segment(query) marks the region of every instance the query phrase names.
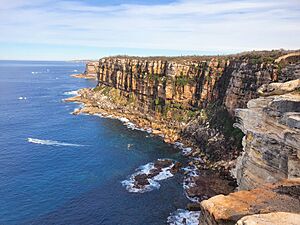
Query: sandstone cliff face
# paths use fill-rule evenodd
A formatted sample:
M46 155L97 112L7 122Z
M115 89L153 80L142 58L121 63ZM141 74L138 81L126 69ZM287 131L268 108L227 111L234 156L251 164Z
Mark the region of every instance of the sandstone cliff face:
M86 64L85 75L93 76L97 77L98 68L99 64L97 61L93 62L95 61L91 61Z
M162 106L158 108L161 112L168 106L172 107L176 103L188 108L201 107L205 107L209 104L218 101L223 102L231 113L236 107L244 107L249 100L257 96L256 89L263 84L271 82L276 80L280 77L277 73L276 65L264 62L254 62L247 58L243 59L237 59L233 57L228 59L215 57L201 61L193 61L173 62L171 61L123 58L113 58L102 58L99 63L99 84L110 86L135 95L145 110L155 110L155 105Z
M238 155L237 143L241 136L236 130L232 129L234 110L238 108L244 108L249 100L258 97L257 90L261 85L276 81L286 81L300 76L300 55L287 56L275 61L279 56L283 56L287 52L275 51L273 52L257 52L230 56L206 57L161 58L155 57L146 58L124 57L111 57L100 59L97 69L98 86L118 90L118 92L104 92L109 94L120 95L109 97L127 99L128 103L136 110L154 120L164 123L170 128L177 130L178 134L170 138L174 141L178 137L183 137L201 148L213 160L219 161L224 155L234 159ZM87 70L93 72L95 65L87 66Z
M251 189L262 185L267 182L276 182L286 178L300 177L300 94L299 90L300 86L300 79L292 81L283 84L273 83L262 87L259 91L268 97L263 97L249 101L246 109L241 109L237 110L237 115L240 119L238 126L245 134L243 144L244 148L243 155L238 160L236 170L236 177L240 189ZM280 95L271 95L273 94L282 94Z

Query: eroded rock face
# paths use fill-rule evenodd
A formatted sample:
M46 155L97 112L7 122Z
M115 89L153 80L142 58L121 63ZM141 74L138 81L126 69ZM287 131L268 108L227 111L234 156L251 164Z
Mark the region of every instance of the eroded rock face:
M282 94L273 96L263 97L249 101L247 109L241 109L237 110L237 115L240 119L240 123L236 125L245 133L243 144L244 150L242 155L238 160L235 173L240 190L245 189L249 189L257 187L267 182L276 182L286 178L300 177L300 132L299 128L300 118L300 93L298 89L300 86L300 79L281 84L271 84L260 89L267 93Z
M246 221L256 220L264 218L264 216L246 217L243 216L276 212L289 212L299 214L300 212L300 200L299 198L300 194L299 190L300 184L300 178L296 179L286 180L275 185L269 184L259 188L248 191L239 191L226 196L222 195L218 195L207 200L201 202L201 208L202 214L200 217L200 224L203 225L209 224L210 225L223 225L236 224L237 220L241 224L248 224ZM284 224L289 224L287 219ZM257 223L261 225L266 223Z

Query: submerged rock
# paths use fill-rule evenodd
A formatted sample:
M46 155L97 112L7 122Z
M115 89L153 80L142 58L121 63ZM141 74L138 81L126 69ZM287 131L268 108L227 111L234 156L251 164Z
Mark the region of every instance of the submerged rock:
M143 193L146 192L151 191L160 187L160 185L158 181L162 180L167 179L174 176L175 172L177 172L179 168L178 168L180 164L179 163L169 159L159 159L153 163L152 162L144 165L138 168L135 173L130 176L129 179L125 180L121 182L123 186L125 186L128 191L131 192ZM175 167L176 169L173 168Z

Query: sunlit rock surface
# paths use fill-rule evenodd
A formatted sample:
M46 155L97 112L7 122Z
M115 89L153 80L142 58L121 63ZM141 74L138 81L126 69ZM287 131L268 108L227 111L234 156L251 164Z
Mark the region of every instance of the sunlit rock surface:
M218 195L207 200L201 201L201 209L202 213L200 217L200 224L203 225L209 224L210 225L225 225L234 224L243 217L248 215L261 214L275 212L290 212L298 214L300 213L300 178L294 178L296 179L286 180L276 184L277 185L268 184L262 187L248 191L239 191L226 196L222 195ZM290 224L287 220L284 224ZM247 223L240 223L238 224L249 224ZM264 223L258 223L264 225Z

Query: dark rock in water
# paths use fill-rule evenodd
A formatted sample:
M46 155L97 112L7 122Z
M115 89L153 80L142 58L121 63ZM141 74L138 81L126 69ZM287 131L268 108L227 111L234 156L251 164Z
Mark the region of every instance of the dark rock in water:
M158 160L154 163L154 166L157 168L169 167L173 162L172 160L168 159L160 159Z
M157 175L161 172L162 169L160 168L154 168L150 170L150 174L146 175L149 177L147 178L151 178Z
M158 182L158 181L166 179L172 177L179 169L181 165L180 163L176 163L176 166L173 160L169 159L159 159L153 163L152 162L142 166L136 170L136 172L130 176L131 177L127 180L122 181L123 186L125 186L128 191L131 192L137 192L142 193L153 190L153 189L157 189L161 186ZM171 171L173 168L173 172Z
M151 184L149 183L147 174L139 174L137 175L136 175L134 179L135 179L135 185L137 188L143 186Z
M220 194L228 194L234 191L235 187L236 186L232 185L232 181L230 180L224 179L224 177L219 174L219 173L207 170L201 170L198 175L195 175L189 178L189 182L187 185L186 191L187 195L191 198L198 198L199 200L203 200L214 196Z
M182 166L182 163L178 162L176 162L172 168L170 170L171 173L173 174L177 173Z
M200 203L190 203L187 205L187 209L190 211L200 211L201 210Z

